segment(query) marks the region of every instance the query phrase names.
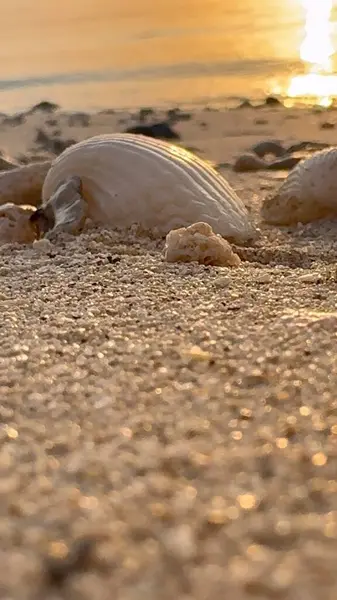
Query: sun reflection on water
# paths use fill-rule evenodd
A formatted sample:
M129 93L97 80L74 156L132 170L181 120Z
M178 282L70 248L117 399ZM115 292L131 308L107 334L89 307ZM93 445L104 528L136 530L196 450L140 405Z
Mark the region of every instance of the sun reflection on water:
M332 26L331 17L333 0L300 0L305 12L305 36L300 48L300 56L305 68L305 73L295 75L290 79L286 91L289 106L294 103L291 99L300 99L326 107L330 106L337 95L337 75L333 73L332 58L335 52L332 41Z

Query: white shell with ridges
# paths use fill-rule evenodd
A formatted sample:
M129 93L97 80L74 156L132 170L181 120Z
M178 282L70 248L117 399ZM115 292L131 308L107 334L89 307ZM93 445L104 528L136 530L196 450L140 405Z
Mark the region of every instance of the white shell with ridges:
M262 209L262 216L266 222L277 225L288 225L301 222L306 223L314 221L321 218L337 216L337 148L331 148L318 152L309 158L300 162L290 173L275 195L265 200Z
M207 163L190 152L169 143L138 135L128 134L108 134L94 137L69 147L54 161L46 177L42 191L43 205L47 202L57 189L60 184L74 174L82 179L82 192L89 205L88 214L94 221L120 228L125 228L137 223L146 229L155 230L160 234L165 235L172 229L202 221L210 224L216 233L240 242L255 238L256 234L244 204L224 178Z

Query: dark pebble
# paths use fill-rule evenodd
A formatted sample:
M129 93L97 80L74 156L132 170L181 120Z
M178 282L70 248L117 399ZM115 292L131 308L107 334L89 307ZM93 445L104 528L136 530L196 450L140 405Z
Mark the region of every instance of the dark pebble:
M320 128L324 130L333 129L335 128L335 124L331 122L326 121L326 122L321 123Z
M164 122L162 122L149 125L139 125L125 129L125 133L130 133L148 136L148 137L164 139L169 140L176 140L180 139L179 134L172 129L168 123Z
M65 149L72 145L76 143L76 139L70 139L64 140L60 139L50 136L44 131L42 129L38 129L35 139L35 143L46 151L51 152L57 155L61 154Z
M287 157L281 158L274 161L268 164L267 169L270 170L290 170L294 168L302 159L302 157L293 157L289 156Z
M267 96L264 103L266 105L264 106L275 107L283 107L283 105L281 101L275 97L273 96Z
M236 107L239 109L250 108L254 108L250 101L246 99L245 99Z
M2 124L7 125L16 126L20 125L24 123L26 119L26 115L23 113L5 117L3 120Z
M47 101L43 101L35 105L30 109L30 113L34 113L39 111L49 113L53 112L60 108L57 104Z
M331 144L324 143L322 142L308 141L304 141L302 142L294 143L287 148L287 152L292 153L304 150L321 150L327 148L331 146Z
M138 117L139 122L141 123L145 122L148 117L153 117L155 113L155 111L151 108L144 107L139 110Z
M80 113L74 113L69 116L68 123L69 127L78 126L82 127L86 127L90 126L91 120L90 115L84 113L78 112Z
M174 109L170 109L166 112L168 120L172 123L173 123L181 121L186 121L191 120L192 116L192 114L190 113L181 111L179 108L172 108Z
M271 154L277 157L284 156L287 152L280 142L273 140L267 140L265 141L259 142L251 147L251 151L261 158L262 158L266 155Z

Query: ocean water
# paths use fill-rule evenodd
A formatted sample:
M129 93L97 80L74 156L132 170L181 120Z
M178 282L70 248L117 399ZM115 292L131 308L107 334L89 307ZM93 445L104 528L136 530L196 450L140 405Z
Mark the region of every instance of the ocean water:
M275 89L286 90L287 81L305 68L300 57L300 47L305 35L305 13L302 0L59 0L54 3L37 0L11 0L2 6L0 25L0 111L13 111L23 109L43 99L50 99L69 109L94 109L110 107L131 107L180 104L227 103L230 99L244 97L259 98ZM331 39L334 45L336 35L332 27ZM327 0L316 0L318 6ZM336 11L333 6L332 21Z

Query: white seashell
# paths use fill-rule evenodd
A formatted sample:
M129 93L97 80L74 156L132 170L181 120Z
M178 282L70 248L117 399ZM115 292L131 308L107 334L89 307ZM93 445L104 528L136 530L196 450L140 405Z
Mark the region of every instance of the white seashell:
M43 183L46 175L51 165L51 161L44 161L39 163L33 163L28 165L22 166L8 170L0 174L0 206L7 203L12 203L18 205L28 205L37 206L40 202Z
M203 221L212 226L215 232L241 243L256 237L256 231L250 221L248 213L243 203L222 175L205 162L188 151L169 143L139 135L127 134L109 134L94 137L69 147L53 162L44 182L42 193L43 207L47 207L54 194L56 199L59 186L74 176L80 177L82 185L82 194L88 205L88 215L93 221L119 228L126 228L136 223L140 224L145 229L157 231L159 235L165 235L172 229ZM57 200L53 209L57 214Z
M308 223L323 218L337 216L337 148L330 148L316 153L309 158L300 162L290 173L275 195L265 200L261 212L263 218L268 223L276 225L289 225L297 223Z
M194 261L204 265L221 266L239 266L241 261L238 255L233 252L229 243L218 234L215 234L210 225L205 223L195 223L186 228L181 228L170 231L166 237L166 241L164 251L164 257L167 262L181 262L188 263Z

